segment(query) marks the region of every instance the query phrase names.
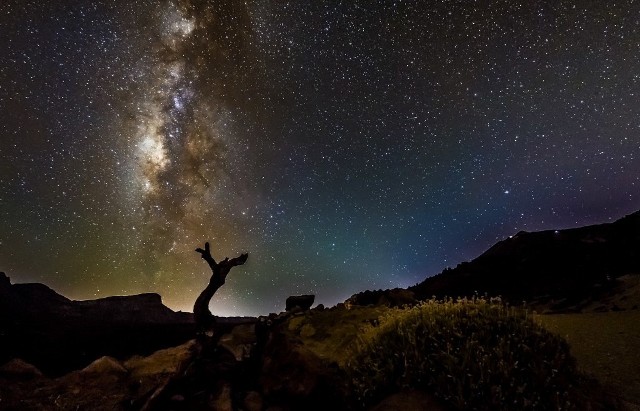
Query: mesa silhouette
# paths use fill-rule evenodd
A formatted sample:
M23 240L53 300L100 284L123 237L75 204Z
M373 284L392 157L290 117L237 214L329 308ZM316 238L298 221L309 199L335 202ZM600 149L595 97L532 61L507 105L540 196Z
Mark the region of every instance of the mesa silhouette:
M603 311L617 309L616 305L606 302L620 290L621 276L640 274L640 211L612 223L562 230L550 230L530 233L521 232L496 244L471 262L462 263L408 289L365 291L351 297L346 304L368 305L373 304L396 305L410 304L435 296L440 298L479 294L498 295L515 304L527 303L553 312L578 311L588 305ZM173 311L162 304L159 294L110 297L86 301L72 301L42 284L12 284L6 274L0 273L0 358L0 364L18 357L36 366L46 374L53 376L84 367L97 358L107 355L123 359L135 354L147 355L159 349L176 346L194 337L196 331L193 314ZM239 323L255 322L256 318L217 318L217 326L231 328Z
M160 295L151 293L129 296L117 296L85 301L73 301L57 293L45 285L37 283L25 284L11 284L5 273L0 273L0 346L4 347L0 352L0 363L12 358L21 358L35 365L48 375L60 375L71 370L83 367L100 356L107 355L122 358L135 354L149 354L159 349L180 344L192 337L194 330L192 313L175 312L162 304Z

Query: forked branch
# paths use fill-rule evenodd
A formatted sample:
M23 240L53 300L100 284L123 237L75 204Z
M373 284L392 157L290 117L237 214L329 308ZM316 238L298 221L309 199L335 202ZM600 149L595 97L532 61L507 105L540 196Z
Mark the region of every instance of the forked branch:
M226 258L217 264L210 251L210 244L206 241L204 249L198 247L195 251L201 254L201 256L208 264L212 271L212 275L208 285L201 293L196 300L194 306L194 319L198 330L205 330L212 327L215 323L214 318L208 307L211 299L215 293L225 282L226 277L233 267L244 264L247 260L248 256L246 253L232 259Z

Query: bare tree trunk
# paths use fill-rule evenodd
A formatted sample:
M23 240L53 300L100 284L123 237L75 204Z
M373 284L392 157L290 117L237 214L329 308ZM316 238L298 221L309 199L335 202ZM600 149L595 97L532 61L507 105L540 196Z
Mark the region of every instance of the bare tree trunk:
M196 326L199 331L207 329L213 326L215 322L214 318L209 309L209 302L215 293L225 282L226 277L230 271L234 266L241 265L245 263L248 257L246 253L230 260L227 258L217 264L210 252L210 246L207 241L204 250L198 247L195 251L201 254L201 256L208 264L212 271L212 275L208 285L201 293L196 300L193 309Z

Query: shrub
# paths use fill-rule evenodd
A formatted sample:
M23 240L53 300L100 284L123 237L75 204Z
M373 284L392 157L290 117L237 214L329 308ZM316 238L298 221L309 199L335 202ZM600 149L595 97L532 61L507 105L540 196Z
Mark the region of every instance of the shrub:
M455 409L466 410L499 410L528 409L532 410L611 409L611 404L601 405L602 397L594 399L585 394L584 380L577 372L575 363L564 340L548 332L530 319L524 310L510 308L498 302L479 298L440 301L430 300L412 308L391 310L381 318L378 326L367 327L347 367L352 383L352 389L358 406L366 406L399 389L407 387L423 389L430 392Z

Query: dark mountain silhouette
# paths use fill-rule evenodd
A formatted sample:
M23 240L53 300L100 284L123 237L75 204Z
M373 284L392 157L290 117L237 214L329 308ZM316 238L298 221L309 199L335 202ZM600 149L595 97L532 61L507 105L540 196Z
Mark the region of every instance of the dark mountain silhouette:
M405 290L369 291L354 295L347 304L381 304L398 306L433 297L483 295L500 296L518 305L524 301L556 311L577 310L620 290L621 276L640 274L640 211L612 223L562 230L551 230L531 233L523 232L498 243L472 261L460 264ZM107 355L123 359L135 354L148 355L156 350L181 344L196 335L193 314L175 312L164 306L158 294L110 297L86 301L72 301L42 284L12 284L4 272L0 275L0 363L18 357L36 366L47 375L60 375L71 370L82 368L97 358ZM235 318L217 320L218 326L230 329L241 323L253 323L257 319Z
M70 300L42 284L11 284L9 279L4 273L0 273L0 348L0 363L12 358L21 358L35 365L47 374L55 375L83 367L100 356L107 355L122 358L135 354L145 355L162 348L178 345L192 337L194 330L192 314L173 311L162 304L160 295L151 293L129 296L119 296L83 301Z
M640 211L613 223L565 230L520 233L495 245L471 262L461 264L408 289L365 291L334 307L309 309L314 296L289 297L287 312L256 318L214 318L214 328L197 334L193 313L175 313L163 305L159 294L149 294L84 301L72 301L41 284L11 284L5 273L0 273L0 393L7 409L44 409L51 403L62 409L134 409L155 410L178 409L344 409L350 398L349 350L360 333L379 323L381 313L391 313L379 307L350 307L354 304L400 306L415 304L419 299L480 294L499 295L514 303L527 302L556 311L578 310L596 301L603 302L614 293L635 302L640 293ZM596 383L585 380L585 390L592 394L596 409L622 409ZM214 261L212 281L199 298L203 315L208 320L208 300L223 282ZM372 409L394 409L415 407L391 402L398 387L394 385L381 394L379 405ZM445 409L446 399L437 397L438 388L416 402L430 403L430 409ZM505 374L509 381L515 373L538 368L533 364ZM390 332L388 347L403 347ZM503 329L501 316L495 326L511 335L515 328ZM554 344L530 345L544 350L561 341L553 337ZM582 377L574 376L568 386L583 382ZM605 313L606 318L635 313ZM504 341L492 331L490 340ZM432 338L439 338L437 333L424 333ZM610 338L624 338L618 331ZM206 246L202 256L210 257ZM627 305L630 311L638 306ZM469 361L468 355L459 361Z
M3 298L1 304L5 314L12 314L7 320L19 318L23 321L35 322L63 320L67 322L82 322L89 318L99 318L102 323L116 324L121 323L131 324L142 323L187 323L192 321L191 313L175 312L163 305L159 294L151 293L128 296L112 296L95 300L73 301L57 293L45 285L37 283L17 284L10 284L6 285L9 280L4 273L0 273L0 278L4 277L5 287L0 292Z
M640 274L640 210L615 222L571 229L534 232L520 232L514 236L499 242L474 260L460 264L452 269L446 269L441 273L409 288L418 299L427 299L433 296L442 297L470 296L476 293L492 296L501 296L514 303L529 302L543 304L554 310L578 309L583 305L598 299L615 289L620 277L627 274Z

